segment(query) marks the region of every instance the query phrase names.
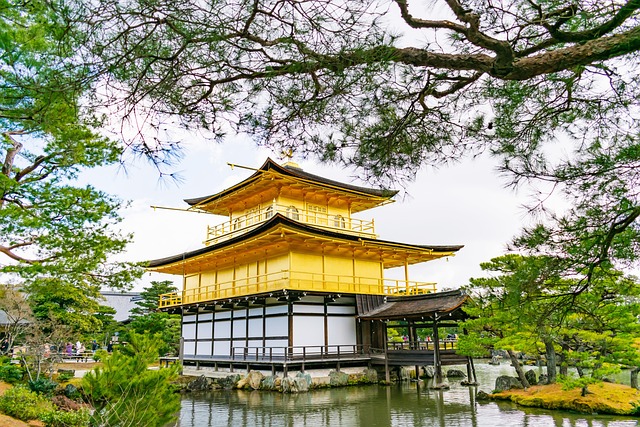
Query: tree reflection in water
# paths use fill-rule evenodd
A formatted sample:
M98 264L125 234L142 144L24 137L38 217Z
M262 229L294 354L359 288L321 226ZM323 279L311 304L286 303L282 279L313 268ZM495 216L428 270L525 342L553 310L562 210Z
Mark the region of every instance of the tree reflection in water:
M432 390L427 387L418 387L414 382L390 386L365 386L318 390L307 393L293 394L283 394L275 392L234 390L187 394L183 396L179 427L205 427L209 426L332 427L364 426L371 427L407 426L444 427L462 426L467 427L523 426L530 427L623 427L639 426L636 418L577 414L565 412L518 407L508 402L478 402L475 397L478 388L462 386L452 382L449 390ZM480 384L491 384L480 388L489 391L496 375L510 374L508 366L483 368L479 370L484 378L479 377Z

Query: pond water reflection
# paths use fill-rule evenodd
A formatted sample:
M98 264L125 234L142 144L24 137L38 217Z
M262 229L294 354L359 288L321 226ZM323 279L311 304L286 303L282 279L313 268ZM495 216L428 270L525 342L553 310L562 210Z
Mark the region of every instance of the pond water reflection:
M431 390L426 387L418 388L415 382L405 383L388 387L378 386L347 387L321 390L298 394L283 394L275 392L253 391L219 391L207 393L189 394L183 396L179 427L230 426L262 426L285 427L309 426L317 427L368 426L448 426L492 427L497 426L561 427L629 427L638 425L637 418L578 414L561 411L522 408L508 402L477 402L475 398L477 388L460 386L458 382L451 382L451 390L441 391ZM508 366L495 367L479 363L477 373L483 389L489 391L498 375L513 373Z

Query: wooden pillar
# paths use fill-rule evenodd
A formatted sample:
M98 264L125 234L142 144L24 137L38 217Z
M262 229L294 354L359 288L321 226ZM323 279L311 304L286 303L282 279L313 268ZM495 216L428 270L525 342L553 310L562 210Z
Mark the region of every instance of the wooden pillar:
M437 316L434 316L433 326L434 348L435 381L436 388L441 385L443 381L442 368L440 356L439 339Z
M294 328L293 309L292 302L288 300L287 305L288 309L287 313L288 325L288 348L286 353L289 358L293 355L293 344L294 346L293 338Z
M473 376L473 381L476 385L478 383L477 380L475 368L474 364L473 359L472 357L469 357L469 361L470 363L471 369Z
M184 365L184 337L182 336L180 337L179 346L179 359L181 368L180 373L181 376L183 373L182 368Z
M383 321L384 327L384 342L385 364L385 381L388 385L390 382L390 376L388 360L388 338L387 327L387 323Z
M418 339L417 328L415 327L415 323L411 321L409 324L410 347L410 350L415 351L415 350L419 350ZM415 365L415 370L416 380L419 380L420 377L419 372L419 365Z

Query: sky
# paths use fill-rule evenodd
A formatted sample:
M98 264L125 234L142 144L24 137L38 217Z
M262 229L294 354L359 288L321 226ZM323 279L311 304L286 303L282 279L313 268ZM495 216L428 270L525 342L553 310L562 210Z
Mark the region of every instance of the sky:
M505 246L529 218L522 206L525 199L504 186L490 158L480 158L475 160L467 159L448 167L421 169L413 182L405 182L393 203L354 215L362 219L375 219L376 232L381 239L405 243L431 245L465 245L455 256L409 267L409 280L436 283L438 291L459 287L468 283L468 278L483 276L480 263L505 253ZM239 182L252 174L251 170L230 167L228 163L257 168L269 157L281 163L278 155L257 146L247 138L235 137L224 143L204 142L185 142L184 158L169 169L179 173L181 181L175 182L169 178L159 179L158 170L140 160L128 163L124 169L115 166L87 171L81 180L131 203L120 212L123 219L120 230L134 235L133 241L117 260L142 261L174 255L202 247L207 225L214 225L226 221L226 217L154 208L152 206L182 209L189 207L182 199L214 194ZM346 183L371 186L357 179L358 171L320 163L313 159L301 159L294 156L293 160L306 171ZM134 287L135 292L141 290L153 280L173 280L179 287L181 277L148 272ZM387 277L403 278L403 271L388 271Z
M425 166L412 181L404 183L394 203L354 215L362 219L375 219L376 232L381 239L406 243L430 245L465 245L455 256L409 267L409 280L436 282L438 290L457 288L468 283L469 278L483 276L480 263L505 253L505 246L530 219L522 207L526 197L505 188L490 158L481 157L475 160L465 159L454 165L437 169ZM133 242L119 260L142 261L174 255L202 247L207 225L213 225L226 221L225 217L150 208L156 206L183 209L189 207L182 199L214 194L239 182L250 175L253 171L239 168L231 169L227 163L257 168L270 156L278 162L278 155L257 146L245 136L230 137L223 143L205 142L186 136L181 139L186 147L184 158L170 171L179 171L182 181L178 184L169 179L159 180L157 170L140 160L127 164L126 171L113 167L88 171L82 179L131 203L128 208L122 210L122 232L135 234ZM293 160L306 171L347 183L369 186L357 179L358 171L319 163L313 159L301 159L294 156ZM394 33L405 32L400 44L423 43L431 34L411 30L403 24L396 8L391 8L386 15L389 27ZM181 277L149 273L135 285L135 290L142 290L152 280L173 280L179 286ZM429 5L424 12L434 19L434 13L448 14L448 9L436 10ZM387 277L402 278L404 271L386 271Z

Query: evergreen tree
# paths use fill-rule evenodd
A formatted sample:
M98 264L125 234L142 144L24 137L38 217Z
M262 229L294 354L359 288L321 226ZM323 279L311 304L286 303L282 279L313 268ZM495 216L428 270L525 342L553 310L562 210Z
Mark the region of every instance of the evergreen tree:
M160 355L170 354L177 355L179 351L179 347L181 334L181 316L177 314L171 314L163 312L158 309L160 295L177 291L177 289L171 281L152 281L150 287L146 288L141 294L141 300L135 302L137 306L132 311L131 321L128 326L128 330L138 334L143 334L147 333L159 335L163 342L159 349Z
M73 326L78 331L90 331L99 326L91 314L97 310L100 287L124 288L143 273L137 265L109 261L111 257L122 252L132 236L121 236L114 228L120 220L118 210L123 205L120 201L91 186L73 185L82 170L116 163L122 151L118 144L99 135L96 130L100 123L99 116L81 104L88 89L91 71L76 55L80 48L75 37L79 34L63 14L69 9L59 2L27 2L8 0L0 3L0 273L23 287L38 319L56 319Z
M530 206L534 212L549 215L513 242L529 254L572 259L566 265L586 289L600 269L637 267L640 237L640 142L639 99L640 4L635 0L518 1L436 0L428 4L409 0L372 0L336 5L333 0L258 0L253 2L214 0L204 9L198 1L132 1L104 0L94 5L78 0L79 20L85 23L87 61L94 61L112 98L99 100L121 106L131 121L143 114L152 132L168 121L206 130L215 139L223 138L231 128L252 135L259 144L360 168L363 176L383 180L412 179L421 167L447 164L465 156L489 153L496 158L502 175L513 188L529 184L535 195ZM140 131L141 140L128 140L132 148L145 154L160 167L179 149L179 143ZM545 211L550 191L571 202L566 212Z
M561 260L545 257L525 257L518 255L506 255L482 264L483 270L495 273L493 277L472 279L469 289L473 296L473 303L467 311L473 318L463 323L469 334L460 338L459 348L467 354L476 356L484 347L520 351L533 356L545 356L549 381L554 383L558 364L565 379L568 365L577 367L581 377L588 371L590 377L597 381L606 374L622 366L636 367L640 362L640 355L635 344L640 337L640 326L637 321L640 311L640 285L635 277L626 277L622 273L611 270L594 278L593 285L578 294L573 290L581 284L563 269L564 264Z
M130 426L135 425L149 427L163 427L176 419L176 415L180 408L180 396L173 391L170 382L178 377L179 365L150 371L149 365L157 360L158 349L162 342L157 336L147 334L143 335L131 333L127 345L121 346L110 355L103 360L103 365L87 373L82 380L83 391L88 401L95 409L91 419L91 426L110 427Z

